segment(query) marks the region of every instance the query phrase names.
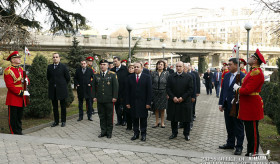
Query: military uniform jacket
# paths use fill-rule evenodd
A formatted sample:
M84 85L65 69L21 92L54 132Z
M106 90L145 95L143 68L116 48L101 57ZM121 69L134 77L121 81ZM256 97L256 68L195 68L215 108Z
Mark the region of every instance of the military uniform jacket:
M23 103L24 101L24 106L26 106L26 101L24 96L23 95L23 86L22 82L23 78L23 71L22 67L18 67L10 66L6 68L4 72L4 80L8 89L6 100L6 105L21 107L23 107Z
M116 73L111 71L107 71L105 77L102 77L102 73L100 71L96 73L95 72L95 76L93 85L94 89L92 89L92 96L93 98L97 98L97 102L100 103L107 103L112 102L112 99L115 98L117 99L118 97L118 90L119 86Z
M260 120L264 118L263 101L260 95L259 94L264 83L264 76L262 71L260 67L256 67L249 71L248 73L242 81L243 81L242 85L240 89L238 89L239 95L239 111L238 118L242 120L251 121Z
M242 68L241 71L242 72L245 74L247 74L247 73L246 69Z
M221 87L223 82L225 75L226 74L230 71L227 69L223 71L221 81Z

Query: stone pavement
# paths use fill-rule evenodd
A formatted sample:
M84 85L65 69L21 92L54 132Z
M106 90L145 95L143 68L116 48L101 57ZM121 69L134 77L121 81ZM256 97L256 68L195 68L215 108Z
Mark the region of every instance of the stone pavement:
M67 120L66 127L47 127L32 133L27 134L23 136L8 135L0 134L0 163L93 163L209 163L214 162L237 163L257 162L244 156L246 149L246 138L244 144L244 153L240 156L233 156L233 150L226 150L218 149L218 146L224 144L226 140L226 132L223 113L218 110L218 99L214 95L205 95L205 88L201 88L202 93L198 98L196 115L197 117L190 135L191 141L185 141L183 135L183 129L180 129L177 139L169 140L168 138L171 134L170 121L165 121L166 128L151 128L155 122L154 115L148 118L147 141L143 142L139 140L131 141L130 139L133 135L133 131L125 131L126 127L120 126L114 126L112 139L96 137L100 134L99 119L97 114L93 116L93 121L91 122L86 119L77 123L77 118ZM267 160L258 160L257 161L267 162Z

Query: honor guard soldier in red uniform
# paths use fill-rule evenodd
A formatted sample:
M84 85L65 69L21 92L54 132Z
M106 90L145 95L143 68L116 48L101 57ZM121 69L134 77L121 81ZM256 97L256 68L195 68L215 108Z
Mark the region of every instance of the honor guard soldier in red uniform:
M89 57L86 58L87 66L93 70L93 73L95 73L95 71L93 67L93 62L94 58L89 56ZM91 106L92 110L91 108L92 114L96 114L95 113L93 106L93 102L94 103L92 98L90 99L91 103ZM86 109L88 112L88 108L89 106L86 102ZM91 81L93 81L93 78L91 78ZM92 87L91 88L92 90Z
M225 74L229 72L228 68L228 64L227 63L223 63L223 69L221 81L221 87L223 82L223 81Z
M239 94L239 109L238 118L244 121L246 136L248 142L247 147L247 153L244 155L247 156L251 155L253 156L258 153L259 147L259 139L258 124L260 120L264 118L263 101L259 94L264 83L264 75L260 67L262 63L266 64L265 60L263 56L257 48L255 53L249 58L248 63L251 67L250 70L243 80L242 86L235 84L234 87L234 91L237 91Z
M23 109L26 105L26 101L25 96L29 96L29 95L28 91L24 91L23 88L23 83L25 79L28 83L29 82L28 78L24 79L23 78L23 71L22 67L19 66L21 62L21 57L18 52L19 51L14 51L14 52L10 54L8 58L6 60L11 62L11 66L7 67L4 72L4 80L8 89L6 100L6 105L8 105L9 120L9 126L11 133L11 134L15 134L22 135L22 123L21 121L23 113Z
M243 67L247 65L246 61L244 59L240 58L239 61L240 59L240 71L244 73L245 74L247 74L247 72L245 68Z

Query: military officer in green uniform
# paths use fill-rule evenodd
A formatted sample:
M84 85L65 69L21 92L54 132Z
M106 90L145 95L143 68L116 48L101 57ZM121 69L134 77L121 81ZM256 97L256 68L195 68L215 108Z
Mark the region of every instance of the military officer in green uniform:
M99 63L100 67L100 71L95 73L95 77L93 83L94 89L92 89L92 96L95 103L97 101L98 114L100 119L101 134L98 136L99 138L107 136L107 138L111 138L112 136L113 124L113 116L114 104L117 100L118 96L118 89L119 85L118 84L117 75L113 72L108 70L109 64L110 63L106 60L102 59Z

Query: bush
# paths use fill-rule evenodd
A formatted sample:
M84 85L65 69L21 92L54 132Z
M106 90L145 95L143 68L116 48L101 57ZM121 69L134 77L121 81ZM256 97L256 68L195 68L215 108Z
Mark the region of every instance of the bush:
M48 90L47 71L47 67L48 65L47 60L44 56L40 55L37 55L34 59L32 64L29 70L28 78L30 79L30 85L28 86L30 94L30 105L25 108L24 113L25 116L28 116L36 118L43 118L50 115L51 111L51 102L48 97Z
M268 116L272 119L273 119L274 111L275 110L271 108L271 102L270 100L271 94L275 84L271 82L265 82L263 86L260 94L263 100L264 106L264 114Z
M66 99L66 107L69 107L74 100L74 96L71 84L71 82L69 82L67 87L68 89L68 97Z

